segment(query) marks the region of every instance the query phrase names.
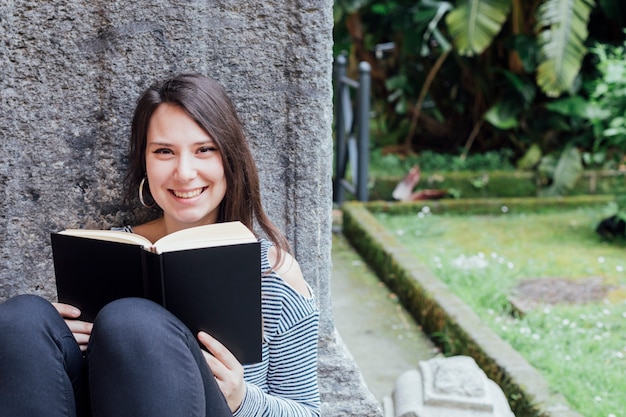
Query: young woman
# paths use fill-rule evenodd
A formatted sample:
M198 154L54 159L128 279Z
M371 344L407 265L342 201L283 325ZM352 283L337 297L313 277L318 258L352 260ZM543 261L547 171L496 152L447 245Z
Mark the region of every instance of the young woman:
M153 241L178 230L209 223L238 220L254 231L257 226L266 238L260 237L262 252L261 274L263 329L263 360L257 364L242 366L226 348L208 334L193 335L179 320L158 305L143 299L123 299L112 302L99 313L93 324L79 321L80 311L69 305L49 302L32 295L14 297L0 305L0 416L132 416L136 417L217 416L320 416L320 404L317 380L317 340L319 319L315 299L296 262L289 253L287 241L269 220L262 209L257 171L236 112L223 87L210 78L195 74L185 74L155 84L142 95L136 108L131 127L129 188L145 206L158 205L163 215L150 222L124 229L144 236Z

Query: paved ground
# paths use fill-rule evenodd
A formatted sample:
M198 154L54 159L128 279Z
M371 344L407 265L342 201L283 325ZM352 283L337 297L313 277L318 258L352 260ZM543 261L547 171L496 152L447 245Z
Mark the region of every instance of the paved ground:
M356 361L370 390L381 403L384 397L391 395L395 381L400 374L408 369L417 367L419 361L431 359L439 352L397 300L368 268L341 234L333 234L331 294L335 324L343 339Z

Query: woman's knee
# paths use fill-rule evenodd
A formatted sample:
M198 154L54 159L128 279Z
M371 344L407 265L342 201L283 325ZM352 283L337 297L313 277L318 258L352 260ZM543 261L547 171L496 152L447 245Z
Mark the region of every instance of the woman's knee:
M162 329L171 328L176 319L161 306L149 300L138 298L125 298L111 302L100 311L96 317L94 323L94 336L112 341L117 340L127 342L136 338L140 340L145 339L145 335L151 335L156 336Z
M9 358L25 358L30 355L29 361L36 363L50 363L62 356L67 370L71 361L75 361L77 368L81 366L82 356L70 330L61 316L50 302L38 296L32 295L21 295L11 298L0 305L0 345L0 349Z
M48 327L49 322L60 323L61 317L51 303L43 298L36 295L27 294L13 297L0 304L0 328L5 329L13 327L25 331L40 327Z

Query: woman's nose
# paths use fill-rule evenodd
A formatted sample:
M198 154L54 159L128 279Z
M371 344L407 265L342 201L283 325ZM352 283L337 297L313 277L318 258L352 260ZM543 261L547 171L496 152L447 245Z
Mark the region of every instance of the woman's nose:
M194 164L194 161L190 158L185 156L181 156L178 161L176 169L176 179L182 182L186 182L191 180L195 178L197 170Z

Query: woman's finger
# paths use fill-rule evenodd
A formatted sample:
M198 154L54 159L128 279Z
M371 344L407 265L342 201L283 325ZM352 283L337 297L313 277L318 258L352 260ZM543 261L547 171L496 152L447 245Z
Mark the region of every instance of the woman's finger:
M90 335L93 328L93 324L92 323L76 320L66 320L66 323L70 329L73 334L83 334Z
M221 343L211 336L204 332L198 332L198 340L208 349L210 353L202 351L207 363L216 379L218 385L225 397L231 411L238 409L242 402L246 391L246 386L243 377L244 372L243 367L229 350Z
M81 311L77 308L68 304L60 303L52 303L52 304L63 318L77 318L81 315Z
M81 312L77 307L62 303L52 303L55 308L64 319L66 324L72 333L81 351L86 351L92 330L94 324L76 319L81 316Z
M205 332L198 332L198 339L216 359L229 369L236 369L240 364L231 352L221 343L216 339L211 336Z

